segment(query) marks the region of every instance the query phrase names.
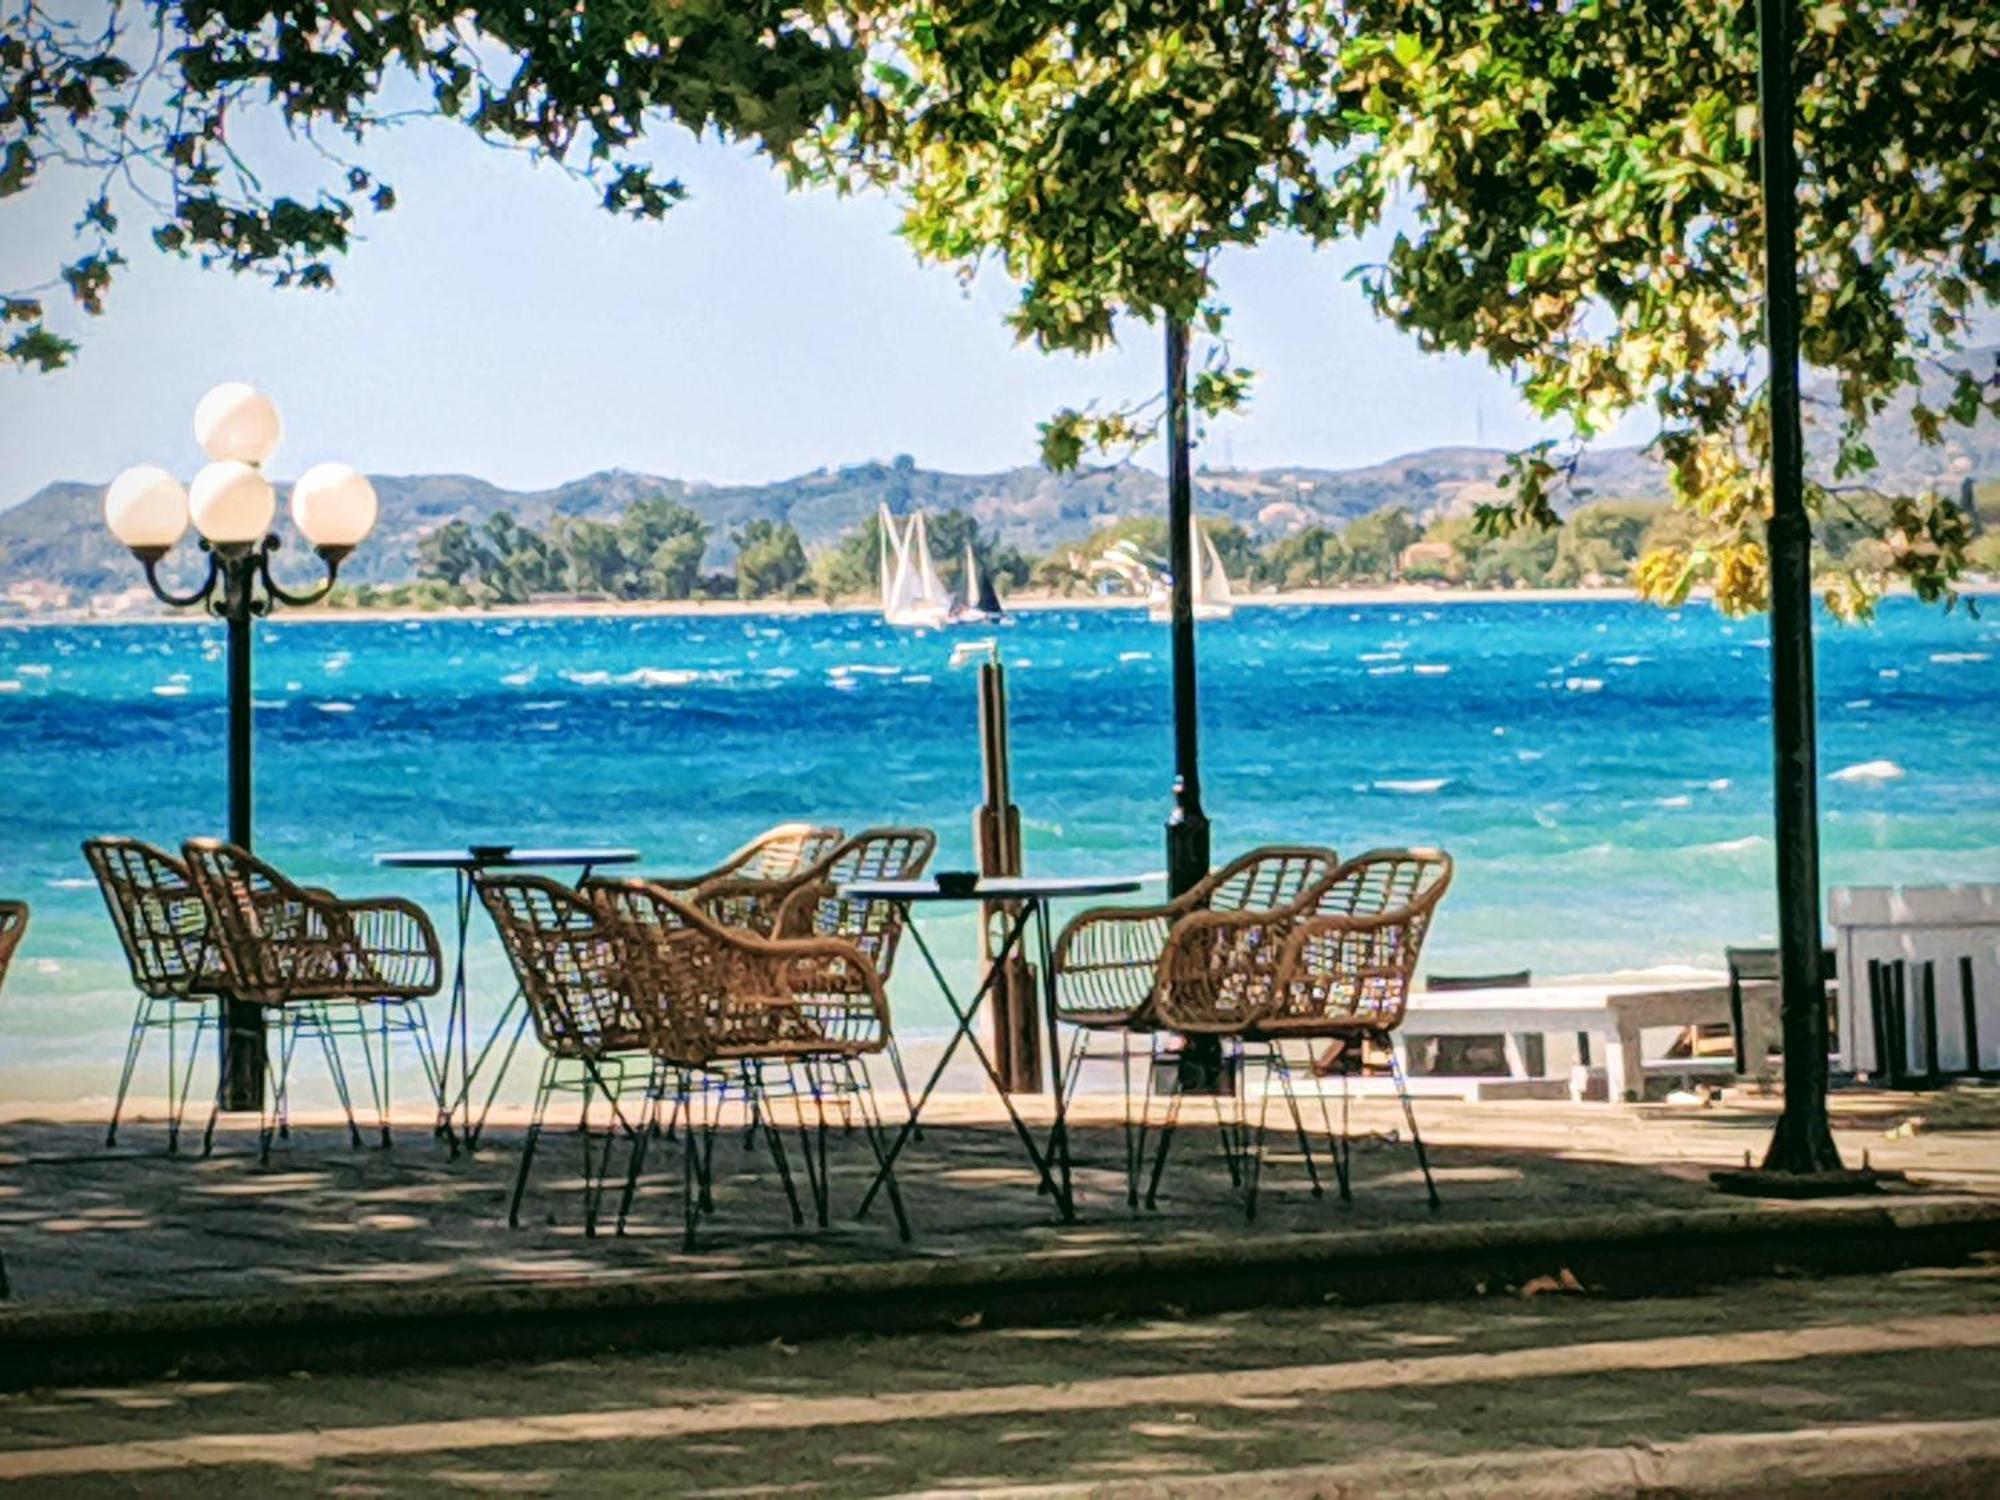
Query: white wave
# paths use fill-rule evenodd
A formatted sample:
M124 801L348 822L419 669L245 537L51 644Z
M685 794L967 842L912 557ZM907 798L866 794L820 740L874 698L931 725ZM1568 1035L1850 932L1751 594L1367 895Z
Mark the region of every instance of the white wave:
M787 680L795 678L799 675L798 669L785 667L765 669L763 675L774 680Z
M1986 661L1990 659L1989 652L1963 651L1961 652L1944 652L1932 653L1929 658L1932 663L1943 664L1966 664ZM23 668L24 673L29 669Z
M319 711L330 714L345 714L354 712L355 705L348 702L338 701L314 702L313 707Z
M1728 777L1712 779L1705 783L1705 790L1720 791L1731 788L1732 782Z
M565 668L559 675L565 680L579 686L600 686L608 684L613 680L612 674L605 670L577 671Z
M46 958L40 958L35 961L34 967L36 972L43 975L55 975L63 972L63 967L57 960Z
M886 677L900 676L903 669L899 665L843 664L829 669L829 676L844 677L854 675L868 675Z
M903 682L907 684L926 684L933 681L931 675L912 675L902 678Z
M288 692L297 692L301 690L303 685L300 681L294 680L288 680L285 684L285 690Z
M1872 699L1864 698L1847 700L1844 704L1844 708L1852 710L1864 710L1872 707Z
M1392 666L1377 666L1368 668L1368 675L1377 676L1402 675L1408 673L1409 669L1406 665L1394 665Z
M1600 691L1605 686L1601 679L1585 677L1567 677L1564 682L1565 690L1576 693L1594 693Z
M1150 651L1138 650L1119 652L1117 659L1121 662L1132 662L1152 659L1154 654Z
M1448 674L1452 669L1448 664L1431 664L1427 663L1414 666L1413 670L1417 675L1430 676L1440 676Z
M274 710L289 707L289 700L282 698L273 699L253 698L253 707L262 710Z
M1516 752L1516 759L1522 762L1533 762L1544 758L1546 752L1541 750L1524 749Z
M544 711L561 707L563 706L563 700L555 699L553 700L538 700L521 703L519 707L522 712Z
M1832 773L1828 779L1837 782L1851 783L1855 782L1870 783L1901 779L1906 775L1905 769L1893 761L1885 759L1876 759L1844 767Z
M352 653L343 651L334 653L325 658L321 664L324 671L337 673L345 669L352 662Z
M28 663L19 666L15 669L19 676L45 678L51 675L52 668L46 664Z
M1878 677L1885 679L1894 679L1899 678L1901 672L1897 669L1891 668L1885 668L1878 671Z
M1638 666L1648 659L1642 655L1622 655L1606 658L1609 664L1627 667Z
M170 682L154 686L151 691L154 695L164 697L178 697L188 695L189 687L184 683Z
M1401 654L1399 651L1378 651L1358 654L1357 660L1364 662L1375 662L1394 661L1399 659Z
M1681 794L1656 799L1656 805L1662 808L1671 809L1688 808L1692 803L1692 798L1687 795Z
M503 675L501 679L503 684L511 686L525 686L535 681L539 673L539 665L531 665L524 669Z
M1768 841L1761 835L1748 835L1740 838L1709 843L1693 846L1692 852L1704 854L1737 854L1749 852L1765 847Z
M60 877L45 882L50 888L59 889L86 889L91 887L96 883L93 879L86 877Z
M850 691L855 690L858 684L854 678L843 676L831 676L829 685L836 690Z
M0 679L0 694L20 693L23 689L23 683L18 679Z
M698 670L643 667L621 675L615 679L620 684L650 687L675 687L693 684L710 675Z
M1385 779L1371 782L1374 790L1411 795L1426 795L1435 793L1450 784L1451 778L1436 778L1401 780Z

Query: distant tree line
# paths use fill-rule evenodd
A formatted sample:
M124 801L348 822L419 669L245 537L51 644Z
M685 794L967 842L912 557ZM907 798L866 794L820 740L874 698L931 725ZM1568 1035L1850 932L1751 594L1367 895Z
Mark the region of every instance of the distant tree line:
M339 590L337 603L420 607L518 604L557 596L633 601L707 598L869 600L879 595L881 532L874 515L813 555L789 521L753 519L729 535L735 554L730 571L702 571L712 527L690 508L663 496L638 501L614 522L560 515L537 531L501 511L478 525L456 519L427 534L418 545L415 582ZM1205 520L1203 526L1232 580L1251 588L1290 590L1410 582L1482 588L1592 587L1630 584L1641 557L1688 545L1696 523L1685 511L1660 501L1606 500L1582 505L1557 526L1497 531L1466 514L1418 522L1397 506L1385 506L1337 527L1317 523L1262 541L1234 521ZM928 541L946 588L965 592L963 557L969 549L1003 595L1028 588L1065 597L1130 588L1104 560L1114 548L1160 566L1168 553L1166 520L1158 516L1125 518L1039 557L983 534L975 518L952 509L927 516ZM1840 496L1821 521L1819 545L1823 559L1837 566L1882 567L1883 525L1892 501L1865 493ZM2000 573L2000 521L1981 526L1982 515L2000 516L2000 487L1986 485L1968 508L1976 535L1967 556L1973 570Z

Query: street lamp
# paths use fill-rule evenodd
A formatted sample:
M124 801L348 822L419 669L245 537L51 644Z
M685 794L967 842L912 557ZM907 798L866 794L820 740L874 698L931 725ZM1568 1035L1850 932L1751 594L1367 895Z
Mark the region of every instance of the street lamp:
M308 470L292 487L291 510L294 522L321 559L326 576L315 588L293 593L272 576L270 560L282 543L271 529L276 513L276 492L262 471L283 434L282 420L269 397L245 384L233 382L215 386L197 403L194 434L210 461L185 491L169 472L156 465L138 465L119 474L105 494L104 513L108 529L138 558L153 594L172 607L202 607L226 623L228 716L228 832L231 841L247 848L252 842L252 765L251 622L282 604L302 607L324 598L334 585L341 562L374 526L378 502L368 479L343 464L322 464ZM222 1037L225 1108L256 1110L262 1097L264 1058L262 1012L256 1007L231 1000ZM173 593L159 578L159 567L193 521L209 563L202 582L186 594Z

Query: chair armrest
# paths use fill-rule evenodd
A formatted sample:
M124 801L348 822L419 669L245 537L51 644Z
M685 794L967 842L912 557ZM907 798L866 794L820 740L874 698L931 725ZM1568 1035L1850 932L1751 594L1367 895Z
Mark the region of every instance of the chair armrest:
M442 949L435 929L425 910L406 898L389 897L338 903L349 924L351 936L371 978L385 982L395 989L433 994L441 988L443 970Z
M1363 915L1328 915L1299 920L1287 940L1278 965L1272 1011L1265 1019L1346 1021L1391 1028L1401 1022L1423 935L1421 923L1430 903Z
M1057 1011L1074 1017L1138 1015L1152 1000L1160 963L1176 920L1189 911L1189 896L1148 907L1096 907L1081 912L1066 925L1058 937L1052 956Z
M768 936L778 929L780 911L799 888L802 878L770 879L731 877L708 880L690 889L691 902L723 926Z
M1272 1009L1288 940L1298 920L1298 902L1279 909L1189 913L1174 925L1159 964L1156 1000L1160 1021L1174 1030L1217 1033L1241 1030Z

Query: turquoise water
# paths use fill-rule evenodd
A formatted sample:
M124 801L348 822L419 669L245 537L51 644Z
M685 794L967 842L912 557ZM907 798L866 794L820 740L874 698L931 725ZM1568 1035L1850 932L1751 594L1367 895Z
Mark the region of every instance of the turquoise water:
M1611 602L1252 608L1201 630L1205 777L1219 855L1268 839L1324 841L1348 852L1391 843L1442 843L1460 868L1433 939L1432 967L1572 972L1672 962L1716 964L1723 943L1766 938L1771 928L1766 622ZM312 884L414 895L446 923L449 879L376 870L375 851L476 841L633 844L660 870L699 868L779 817L929 823L941 834L940 866L966 866L977 780L974 670L949 661L968 633L895 632L860 614L794 617L276 622L259 627L257 840L261 851ZM0 1091L32 1096L78 1064L109 1079L131 1005L111 933L76 847L85 835L122 830L165 843L219 830L224 802L221 636L217 626L188 624L0 629L0 893L32 901L36 923L0 1006ZM1826 873L1830 883L2000 877L2000 623L1893 601L1875 626L1822 633L1821 677ZM1158 872L1171 771L1166 631L1135 611L1030 613L996 632L1010 669L1017 788L1033 870L1053 873ZM904 1029L936 1029L944 1013L911 964L894 992ZM501 987L500 961L486 933L475 933L482 1011ZM963 973L973 930L963 917L938 931Z

